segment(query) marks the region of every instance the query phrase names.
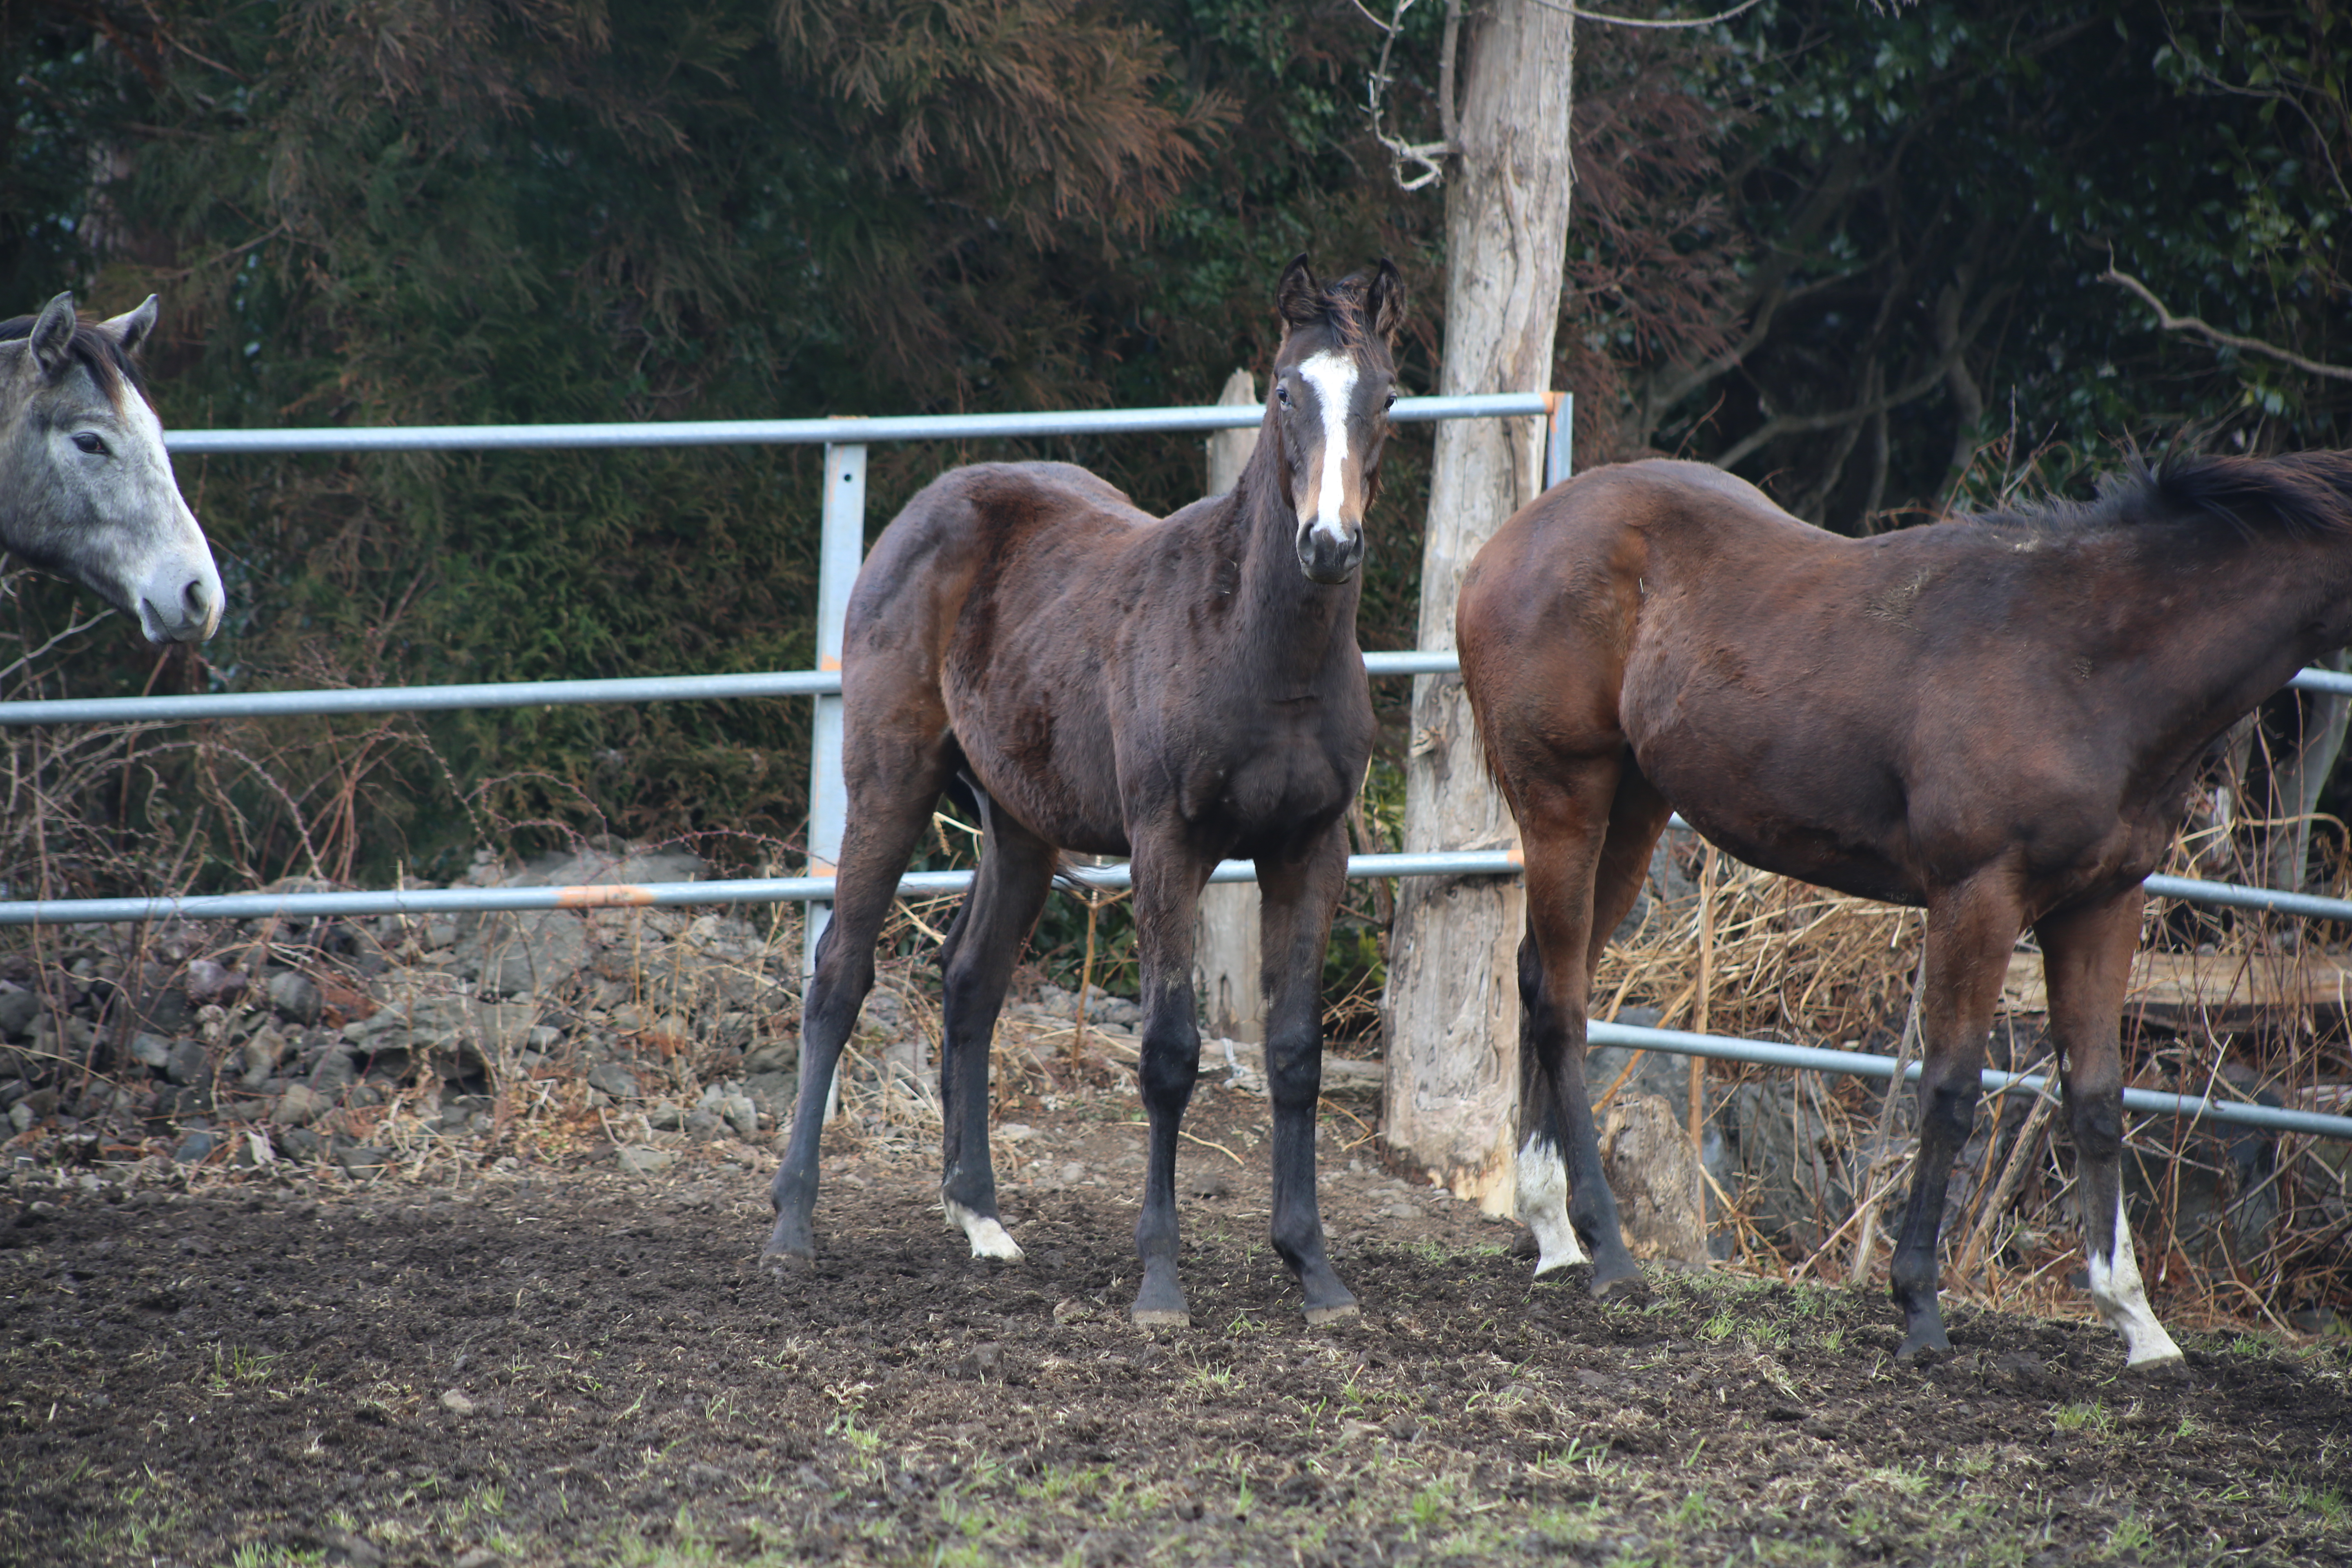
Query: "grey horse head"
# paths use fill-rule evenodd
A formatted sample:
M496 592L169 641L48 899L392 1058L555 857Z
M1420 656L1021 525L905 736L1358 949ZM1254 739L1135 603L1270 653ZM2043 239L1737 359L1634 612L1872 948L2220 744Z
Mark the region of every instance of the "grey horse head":
M203 530L179 491L166 452L162 426L130 356L152 331L158 310L152 295L134 310L103 322L81 322L69 293L58 295L38 315L0 322L0 544L33 564L80 583L118 609L135 616L151 642L201 642L217 631L224 605L223 584Z

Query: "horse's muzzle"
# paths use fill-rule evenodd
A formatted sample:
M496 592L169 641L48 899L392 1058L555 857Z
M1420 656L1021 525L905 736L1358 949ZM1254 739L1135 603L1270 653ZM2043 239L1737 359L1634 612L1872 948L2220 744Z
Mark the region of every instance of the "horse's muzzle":
M160 572L138 596L136 607L142 633L152 643L200 643L211 639L221 623L225 596L217 571L208 555L199 563Z
M1322 529L1309 526L1299 531L1297 541L1297 556L1303 572L1313 582L1326 585L1340 585L1350 580L1360 567L1365 551L1364 534L1360 527L1349 530L1342 537Z

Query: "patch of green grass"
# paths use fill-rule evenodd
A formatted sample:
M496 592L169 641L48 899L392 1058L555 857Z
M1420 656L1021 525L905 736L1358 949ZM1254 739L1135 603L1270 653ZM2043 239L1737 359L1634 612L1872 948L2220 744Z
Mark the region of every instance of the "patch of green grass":
M2094 1436L2105 1436L2111 1431L2115 1415L2098 1400L2073 1403L2054 1408L2052 1413L2053 1425L2061 1432L2083 1432Z
M2109 1531L2100 1550L2100 1555L2109 1558L2136 1560L2156 1542L2154 1531L2135 1514L2127 1512Z
M2344 1493L2329 1489L2304 1489L2297 1492L2294 1500L2297 1508L2317 1514L2329 1528L2342 1528L2352 1521L2352 1503L2347 1503Z
M1669 1527L1682 1533L1691 1533L1706 1528L1715 1521L1716 1511L1705 1490L1699 1488L1690 1491L1665 1514L1665 1521Z

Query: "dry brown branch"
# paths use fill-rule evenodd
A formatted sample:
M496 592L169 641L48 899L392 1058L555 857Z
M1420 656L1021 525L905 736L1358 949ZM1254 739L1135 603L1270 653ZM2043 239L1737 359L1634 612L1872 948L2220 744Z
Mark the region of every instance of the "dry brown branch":
M2316 375L2352 382L2352 368L2319 362L2260 340L2223 331L2196 317L2175 315L2144 282L2115 267L2111 258L2110 266L2100 277L2100 280L2116 284L2133 293L2157 313L2160 328L2168 331L2185 331L2203 338L2211 343L2268 357Z

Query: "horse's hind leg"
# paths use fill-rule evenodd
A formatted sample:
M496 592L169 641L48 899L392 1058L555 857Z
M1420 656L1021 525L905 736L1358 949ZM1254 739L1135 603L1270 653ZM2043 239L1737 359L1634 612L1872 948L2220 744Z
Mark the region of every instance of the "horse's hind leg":
M2138 1269L2121 1194L2122 1085L2119 1020L2145 897L2137 886L2106 903L2043 919L2035 928L2043 948L2051 1033L2061 1054L2065 1102L2077 1156L2077 1192L2091 1296L2106 1321L2126 1340L2128 1364L2137 1367L2178 1362L2182 1353L2150 1310Z
M1055 849L1003 811L991 807L983 810L986 830L980 870L942 947L943 1037L940 1072L943 1130L941 1201L947 1219L965 1231L974 1257L1013 1260L1023 1254L1000 1222L988 1131L988 1077L993 1030L1021 946L1034 926L1051 886Z
M1262 983L1266 1001L1265 1058L1273 1125L1272 1241L1302 1285L1307 1322L1320 1324L1357 1315L1357 1301L1330 1268L1318 1200L1315 1147L1322 1046L1320 1004L1321 967L1332 921L1344 886L1347 853L1344 829L1336 824L1317 839L1305 858L1293 864L1265 857L1257 861L1262 898Z
M1984 1047L2011 951L2022 924L2019 898L2005 870L1996 869L1945 890L1931 900L1927 910L1925 975L1919 1007L1925 1051L1919 1090L1919 1142L1911 1190L1891 1263L1891 1293L1906 1317L1906 1332L1897 1357L1949 1349L1937 1300L1940 1275L1938 1240L1952 1163L1969 1138L1980 1093Z
M814 1258L813 1215L818 1182L818 1153L825 1102L841 1051L874 979L874 946L896 893L897 883L952 771L953 742L935 740L925 745L893 743L879 721L849 732L850 754L845 759L850 795L832 917L819 945L803 1010L801 1071L791 1135L771 1193L778 1218L761 1256L773 1260L804 1262Z
M1623 1244L1615 1202L1603 1173L1584 1068L1588 1005L1594 952L1629 906L1637 882L1626 876L1626 866L1645 857L1663 804L1644 781L1629 795L1619 787L1633 775L1621 753L1579 759L1520 782L1516 803L1526 865L1528 935L1521 948L1522 1049L1534 1057L1540 1079L1549 1101L1534 1139L1535 1158L1526 1163L1535 1202L1546 1202L1546 1135L1559 1148L1568 1184L1566 1219L1594 1261L1592 1289L1597 1296L1613 1295L1638 1282L1638 1271ZM1627 815L1623 849L1613 860L1607 852L1621 803ZM1606 900L1600 899L1603 868L1610 870Z
M1519 949L1518 973L1522 1005L1520 1039L1520 1109L1526 1131L1515 1165L1515 1209L1535 1236L1539 1249L1535 1275L1588 1261L1569 1215L1570 1184L1561 1151L1570 1141L1563 1135L1558 1098L1550 1090L1530 1026L1541 1014L1542 964L1531 925ZM1586 946L1587 990L1612 933L1631 910L1647 874L1650 857L1672 809L1627 756L1622 759L1605 838L1593 873L1591 914ZM1585 1049L1580 1040L1572 1047L1580 1075Z

